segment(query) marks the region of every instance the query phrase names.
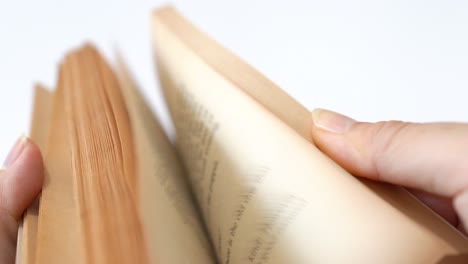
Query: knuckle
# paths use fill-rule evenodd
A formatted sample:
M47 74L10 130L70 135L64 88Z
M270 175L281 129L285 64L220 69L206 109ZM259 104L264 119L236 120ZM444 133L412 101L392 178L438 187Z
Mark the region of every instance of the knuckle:
M396 149L401 146L404 136L410 125L410 123L399 121L387 121L375 123L369 133L369 137L370 143L372 147L372 153L373 161L374 165L378 172L388 168L382 168L382 164L388 164L387 159L393 155Z
M379 122L375 124L370 136L371 142L375 148L375 151L379 153L384 153L390 150L392 146L398 143L409 124L401 121L387 121L383 122Z

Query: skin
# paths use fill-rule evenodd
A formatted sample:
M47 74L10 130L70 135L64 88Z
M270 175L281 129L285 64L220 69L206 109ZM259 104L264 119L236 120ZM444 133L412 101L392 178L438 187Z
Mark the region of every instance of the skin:
M17 142L10 152L4 163L3 168L0 172L0 263L13 264L15 259L18 222L26 208L33 202L35 198L40 192L43 180L43 166L41 154L37 146L32 143L29 139L22 137Z
M358 122L346 116L322 109L312 111L313 121L312 139L321 150L335 161L354 175L404 186L411 190L417 197L452 224L463 232L468 225L468 124L458 123L427 123L423 124L392 121L374 123Z
M420 124L395 121L372 123L358 122L350 118L327 110L317 109L312 112L313 121L312 138L315 144L327 155L354 175L405 186L409 189L422 201L452 224L464 231L464 227L468 227L468 124L454 123L434 123ZM0 263L13 264L15 257L18 222L26 209L40 192L44 176L42 158L39 149L29 139L20 138L8 156L0 173Z

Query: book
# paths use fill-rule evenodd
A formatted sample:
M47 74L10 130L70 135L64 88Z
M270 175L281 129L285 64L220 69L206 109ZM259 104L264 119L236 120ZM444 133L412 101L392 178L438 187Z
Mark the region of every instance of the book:
M87 44L67 54L60 65L57 83L53 92L37 85L30 136L43 152L46 176L41 196L25 213L18 240L17 263L29 264L62 263L378 263L465 263L468 243L466 238L401 187L357 178L348 173L316 148L310 137L312 120L310 112L266 78L192 25L173 8L168 6L156 10L152 15L153 46L157 73L175 130L175 140L171 141L152 112L120 54L113 68L92 45Z

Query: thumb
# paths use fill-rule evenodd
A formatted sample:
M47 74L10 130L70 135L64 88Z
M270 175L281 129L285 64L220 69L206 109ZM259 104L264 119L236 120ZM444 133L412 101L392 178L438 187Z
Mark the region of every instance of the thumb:
M358 122L348 117L330 111L318 109L313 111L313 128L312 136L315 143L321 150L354 175L401 185L445 197L452 198L455 209L466 228L468 225L468 125L459 123L436 123L420 124L395 121L372 123Z
M17 142L9 154L4 163L4 169L0 170L0 263L14 263L16 248L16 242L18 226L18 221L21 217L25 209L32 203L42 187L43 175L43 167L41 155L38 148L29 139L22 137Z

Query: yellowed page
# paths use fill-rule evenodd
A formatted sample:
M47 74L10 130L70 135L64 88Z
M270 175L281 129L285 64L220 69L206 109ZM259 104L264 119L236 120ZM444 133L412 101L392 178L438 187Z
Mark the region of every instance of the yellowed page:
M68 53L63 60L59 77L63 79L64 96L65 116L67 122L69 146L67 150L71 153L72 165L70 177L74 184L74 193L67 195L75 198L79 212L78 220L85 263L110 263L114 264L139 263L149 263L144 238L144 232L138 210L139 205L137 179L135 171L136 165L129 117L117 78L109 65L95 48L89 44L84 44L79 48ZM61 243L69 243L66 239Z
M50 116L50 111L52 103L52 93L39 84L34 87L34 99L31 124L29 137L40 149L42 154L45 152L47 139L48 128ZM16 259L16 263L29 264L35 264L35 253L38 215L39 211L39 198L37 198L31 206L25 211L18 233L18 242Z
M467 240L407 194L390 186L379 184L364 184L338 166L306 140L307 133L290 122L285 122L288 116L278 117L265 102L258 102L239 85L256 84L245 80L241 82L233 81L235 70L231 71L228 79L221 67L232 68L231 60L214 45L203 38L172 10L168 8L155 13L154 26L154 46L160 79L177 133L177 141L217 254L222 263L433 263L448 254L455 254L468 248ZM238 78L253 78L251 69L246 70L241 63L237 69ZM435 225L440 231L429 229ZM268 102L274 104L276 97Z
M52 106L53 93L43 86L39 84L37 84L34 89L34 101L33 108L31 125L30 130L30 139L40 148L41 152L45 152L46 148L48 133L49 124L50 118L50 113Z
M140 94L122 60L120 59L117 67L119 80L127 107L130 118L137 162L137 174L140 206L139 210L142 221L147 248L151 263L214 263L213 253L199 215L180 162L173 147L143 98Z
M80 225L78 224L79 214L75 198L74 182L71 176L71 160L68 137L69 136L66 125L64 100L63 93L63 80L59 79L58 86L54 94L52 108L47 144L47 149L44 155L44 163L46 171L43 188L40 200L38 222L38 228L36 244L36 264L85 263L80 232Z

